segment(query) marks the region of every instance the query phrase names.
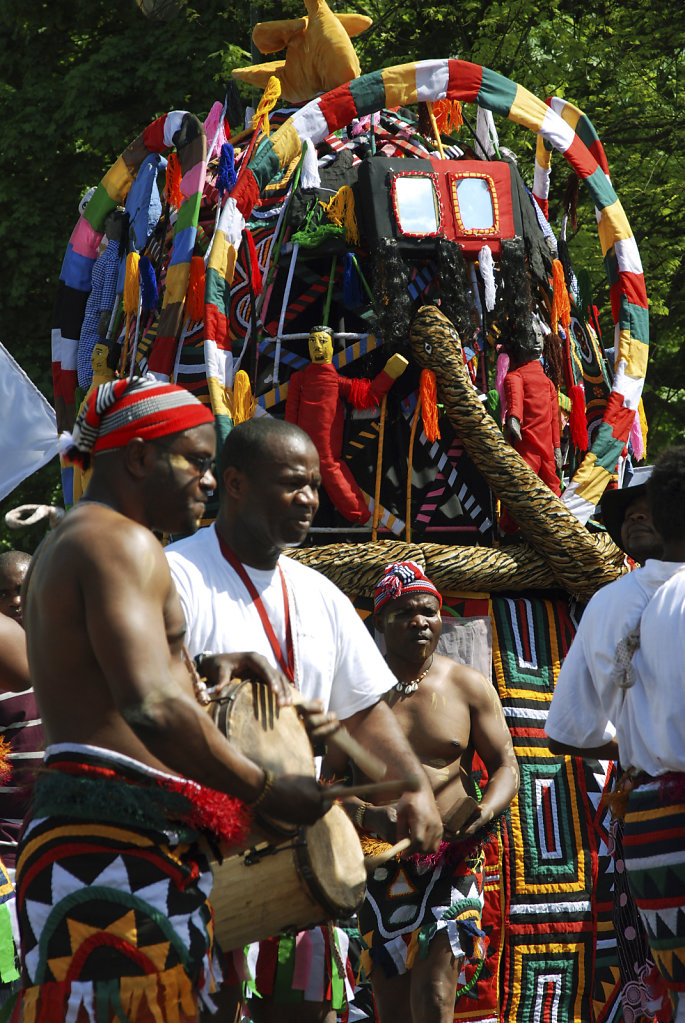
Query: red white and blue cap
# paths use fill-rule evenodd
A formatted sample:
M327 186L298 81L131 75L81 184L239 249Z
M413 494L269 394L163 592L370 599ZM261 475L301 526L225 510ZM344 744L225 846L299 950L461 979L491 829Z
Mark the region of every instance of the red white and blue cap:
M429 593L438 599L440 608L442 604L442 598L436 586L425 574L419 565L412 561L394 562L386 568L383 575L376 585L374 595L374 612L378 613L386 604L408 593Z
M185 388L159 381L149 375L127 379L122 379L102 384L92 392L78 416L73 431L62 433L60 437L60 455L86 470L90 464L91 456L99 452L124 447L134 436L149 440L180 432L214 421L213 413Z

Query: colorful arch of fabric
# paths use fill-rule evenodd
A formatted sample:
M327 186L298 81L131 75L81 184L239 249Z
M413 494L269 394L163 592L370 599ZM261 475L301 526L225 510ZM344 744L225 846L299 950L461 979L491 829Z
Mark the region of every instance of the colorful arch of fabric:
M220 220L220 238L215 238L210 258L223 272L222 287L230 286L242 229L261 191L277 173L299 155L305 138L316 144L354 119L382 108L448 98L475 103L536 132L551 147L559 151L584 182L595 204L602 252L611 289L612 311L616 334L616 371L611 395L591 449L564 494L565 503L582 522L587 520L606 486L629 437L643 387L648 351L648 314L646 290L638 248L626 216L609 179L603 148L589 121L579 113L574 129L569 122L571 106L555 99L548 105L518 84L489 69L466 61L443 59L396 66L368 74L339 87L298 109L269 139L264 139L238 180ZM217 322L212 338L217 348L228 348L227 329Z

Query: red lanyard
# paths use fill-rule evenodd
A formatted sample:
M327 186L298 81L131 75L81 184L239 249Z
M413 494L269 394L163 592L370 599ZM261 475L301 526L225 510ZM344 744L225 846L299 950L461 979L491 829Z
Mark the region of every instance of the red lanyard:
M282 649L269 618L260 595L243 565L217 532L217 536L222 554L227 561L236 572L246 588L260 617L263 627L279 666L291 683L295 686L294 669L294 652L288 595L284 575L280 566L278 566L282 585L285 615L285 627L287 650L287 663L284 657Z

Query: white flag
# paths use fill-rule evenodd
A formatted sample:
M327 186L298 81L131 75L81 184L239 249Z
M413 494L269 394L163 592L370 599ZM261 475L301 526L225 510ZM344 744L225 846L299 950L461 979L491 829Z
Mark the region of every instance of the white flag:
M4 498L25 479L56 456L58 449L58 437L55 412L49 403L4 346L0 343L0 501Z

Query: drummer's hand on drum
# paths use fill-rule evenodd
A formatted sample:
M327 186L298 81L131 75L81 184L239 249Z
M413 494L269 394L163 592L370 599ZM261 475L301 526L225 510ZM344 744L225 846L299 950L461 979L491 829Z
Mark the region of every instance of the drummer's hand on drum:
M274 780L269 792L260 805L259 813L297 824L312 824L327 812L331 804L325 799L326 787L321 785L313 776L291 774L278 777Z
M441 840L443 829L442 821L430 787L427 783L418 791L405 793L397 803L397 840L407 837L412 841L405 855L411 855L417 852L428 853L436 850Z
M364 812L363 825L365 829L392 845L397 842L397 810L395 805L376 806L368 803Z
M313 747L323 742L340 728L340 722L336 713L332 711L324 712L322 700L316 699L298 703L297 710L305 726L308 736Z
M199 666L200 673L206 680L210 687L215 687L217 691L234 679L246 677L253 678L268 685L275 695L279 707L293 704L292 687L283 673L270 664L264 656L254 652L237 652L235 653L211 654L202 655Z

